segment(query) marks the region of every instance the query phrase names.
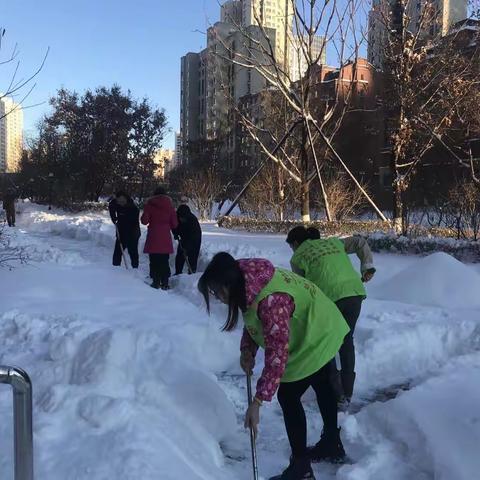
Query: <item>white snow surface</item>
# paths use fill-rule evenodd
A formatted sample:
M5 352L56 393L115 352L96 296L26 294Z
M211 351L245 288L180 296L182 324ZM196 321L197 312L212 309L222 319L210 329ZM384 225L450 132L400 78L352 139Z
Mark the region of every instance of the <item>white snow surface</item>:
M379 287L375 293L376 298L400 301L405 303L445 307L450 308L465 308L480 307L480 275L453 257L443 252L439 252L420 259L412 266L403 270Z
M226 309L217 303L208 317L195 286L199 275L174 277L170 292L154 291L144 284L148 261L143 255L139 272L110 266L115 232L107 214L67 214L26 203L18 205L18 228L7 230L9 244L23 248L31 256L28 264L0 270L0 364L20 366L29 372L34 388L35 479L44 480L252 479L248 435L241 426L246 405L245 380L238 365L240 331L229 334L220 332ZM369 480L473 480L480 470L480 380L480 267L463 264L443 253L424 258L381 254L374 256L378 273L370 284L356 332L357 360L357 386L351 413L339 415L345 447L352 463L341 466L321 465L313 467L318 479ZM217 251L228 251L237 257L257 256L271 259L277 265L287 267L291 253L282 236L233 232L205 224L200 270ZM289 448L277 400L262 407L258 457L261 479L278 473L288 464ZM12 404L10 388L0 385L0 478L13 478L12 443ZM321 432L321 420L311 394L306 395L310 442L316 442ZM256 375L262 371L262 357L258 357Z

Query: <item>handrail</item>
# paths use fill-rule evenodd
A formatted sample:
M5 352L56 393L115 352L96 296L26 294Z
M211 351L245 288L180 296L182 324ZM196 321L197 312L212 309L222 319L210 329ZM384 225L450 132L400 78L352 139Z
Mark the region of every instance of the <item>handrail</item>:
M27 373L23 370L16 367L0 366L0 383L12 385L13 393L14 436L14 450L15 454L14 463L15 480L34 480L33 464L32 401L32 386L31 381Z

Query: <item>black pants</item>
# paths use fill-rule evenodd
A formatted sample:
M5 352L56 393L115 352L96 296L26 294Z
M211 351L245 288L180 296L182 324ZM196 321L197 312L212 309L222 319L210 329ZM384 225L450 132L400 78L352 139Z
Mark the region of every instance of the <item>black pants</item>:
M127 249L130 257L131 261L132 268L138 268L139 264L139 258L138 247L139 237L134 235L135 236L121 236L121 243L124 249ZM120 266L122 261L122 249L119 241L117 238L113 255L113 262L112 262L114 266Z
M9 227L15 226L15 219L16 221L15 214L15 207L11 208L5 208L7 221Z
M342 397L342 394L350 399L353 394L355 379L355 358L354 335L355 327L361 311L361 307L363 300L363 296L356 296L354 297L349 297L338 300L336 304L350 328L350 332L346 336L339 352L340 356L341 370L340 374L335 370L334 375L336 375L337 395Z
M185 252L186 252L190 268L191 268L191 273L196 273L197 269L198 260L200 249L200 245L188 245L182 246L181 242L179 242L176 255L175 262L175 274L177 275L183 273L185 262Z
M168 286L170 274L169 258L169 254L159 254L149 254L150 266L150 275L153 281L154 285L158 286Z
M330 374L331 366L328 364L314 374L306 378L299 381L286 383L281 383L278 392L278 400L282 409L286 428L293 456L298 457L306 456L307 450L307 431L306 418L303 406L301 402L301 397L311 385L315 392L318 404L324 425L324 431L334 433L337 429L337 403L334 389L330 381Z

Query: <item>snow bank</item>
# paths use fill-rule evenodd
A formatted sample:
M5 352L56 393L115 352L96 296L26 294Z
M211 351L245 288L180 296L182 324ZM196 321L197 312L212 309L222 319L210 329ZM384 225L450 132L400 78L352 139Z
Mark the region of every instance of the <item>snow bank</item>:
M371 398L379 390L400 385L416 385L447 364L454 358L477 351L480 338L480 318L477 312L465 312L461 315L432 308L395 305L388 305L384 302L370 301L365 306L363 314L355 333L355 339L357 358L357 378L356 397Z
M475 308L480 307L480 276L464 264L445 253L440 252L418 260L415 264L401 272L373 291L373 296L378 299L391 300L405 303L453 308Z
M134 479L181 478L204 479L229 478L223 470L223 457L219 445L235 431L236 420L233 408L213 376L204 369L199 358L196 368L186 352L183 356L173 345L168 331L146 330L131 327L113 328L88 322L83 318L59 316L38 316L11 311L0 316L1 363L22 365L29 371L35 388L34 395L37 479L107 479L115 478ZM3 455L0 465L1 477L11 475L11 464ZM0 437L11 438L10 422L1 422ZM8 405L1 405L2 417L11 415Z
M342 467L336 478L344 480L403 480L413 478L417 480L470 480L477 477L480 470L480 458L478 454L478 447L480 440L480 418L478 407L480 400L480 387L477 380L480 374L480 355L476 353L455 359L435 376L416 388L402 394L390 402L371 404L355 417L348 417L343 430L348 440L362 446L357 452L358 460L354 466Z
M4 234L4 248L14 249L21 253L29 262L54 263L71 266L75 266L84 265L85 263L80 254L76 252L66 252L54 246L36 239L31 236L21 235L17 229L8 229Z

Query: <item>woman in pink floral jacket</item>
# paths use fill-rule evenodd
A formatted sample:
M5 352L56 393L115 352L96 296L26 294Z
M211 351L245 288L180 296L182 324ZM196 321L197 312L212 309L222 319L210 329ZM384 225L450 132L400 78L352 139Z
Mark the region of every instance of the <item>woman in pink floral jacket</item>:
M231 331L237 326L240 311L243 315L245 326L240 346L241 354L240 363L245 373L250 374L255 364L255 356L260 345L265 348L265 365L257 384L256 395L246 414L245 425L256 430L259 422L259 409L264 401L271 401L277 391L292 451L290 466L281 475L271 478L277 480L315 479L310 465L312 461L341 461L345 455L337 425L337 406L335 394L329 379L332 360L342 343L344 337L348 332L348 327L335 305L314 285L291 272L276 268L266 259L243 259L237 261L227 253L219 253L213 259L202 276L198 285L209 309L211 295L228 305L228 318L222 330ZM324 425L324 433L315 447L307 449L306 418L300 398L310 386L315 390Z

